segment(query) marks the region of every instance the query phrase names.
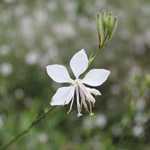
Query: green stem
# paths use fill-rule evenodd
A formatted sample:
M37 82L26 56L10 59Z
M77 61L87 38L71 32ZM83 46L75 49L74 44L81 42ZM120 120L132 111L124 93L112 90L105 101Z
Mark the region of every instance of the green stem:
M35 126L43 119L50 113L48 112L51 112L52 111L54 107L49 107L49 109L48 107L46 111L44 111L44 113L39 116L30 124L28 128L24 130L20 133L17 135L12 139L5 145L0 148L0 150L6 150L14 143L19 139L25 135Z
M103 48L98 48L95 53L94 55L89 58L89 65L90 67L98 55L100 50Z

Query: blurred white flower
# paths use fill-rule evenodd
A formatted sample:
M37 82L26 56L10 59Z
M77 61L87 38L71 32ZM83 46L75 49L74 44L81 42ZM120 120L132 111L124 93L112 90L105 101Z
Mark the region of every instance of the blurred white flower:
M96 0L98 1L95 1L94 5L95 3L94 8L94 9L99 10L100 10L107 7L107 3L106 0L101 0L103 1Z
M42 39L42 43L45 49L47 49L47 51L43 52L41 56L40 55L40 59L39 61L41 66L46 66L44 65L48 64L49 61L56 61L61 58L57 56L59 56L59 52L57 47L54 41L51 37L47 36L46 36Z
M21 18L23 19L20 20L20 29L21 33L26 40L30 42L32 42L34 38L34 32L33 19L29 16L25 16Z
M48 135L46 133L42 133L38 135L38 138L41 143L46 143L48 140Z
M143 135L144 131L144 130L143 126L139 125L137 125L133 127L133 135L137 137L141 137Z
M107 119L106 115L102 114L98 114L100 115L97 115L96 120L95 122L96 126L103 128L105 127L107 123Z
M134 119L136 123L136 124L143 125L147 122L148 118L146 115L140 112L136 113L136 114Z
M25 58L26 63L30 65L35 64L38 62L39 54L38 52L32 51L28 53Z
M26 6L22 4L18 5L17 5L14 10L14 14L18 17L23 17L25 13L26 9Z
M146 4L141 5L144 7L140 7L142 12L144 15L148 15L149 17L150 12L150 8L149 10L150 6Z
M94 32L96 30L95 23L94 21L90 21L88 18L84 17L81 17L77 20L79 20L78 24L79 22L79 27L85 30L85 29L89 31L90 32Z
M52 30L56 35L59 39L70 38L75 36L76 34L74 27L69 23L60 23L53 25Z
M7 55L11 50L9 46L5 45L1 47L0 48L0 55Z
M11 3L15 2L15 0L3 0L7 3Z
M39 10L35 11L35 18L37 22L37 25L44 25L48 19L48 15L46 11L43 9L41 10Z
M76 3L75 1L70 1L70 0L66 2L64 6L63 4L64 8L64 12L65 11L67 16L69 19L70 20L75 20L76 18L76 8L77 10L76 6L77 8Z
M91 115L92 113L92 108L95 104L95 100L94 96L102 94L97 90L94 88L90 88L86 86L96 87L102 85L107 79L110 73L110 71L109 70L101 69L93 69L88 72L83 79L79 78L81 74L82 74L87 70L89 63L89 61L86 53L84 49L82 49L73 56L70 62L70 66L75 77L75 80L71 79L71 78L66 68L66 67L57 64L53 65L48 65L47 68L47 72L50 77L56 82L61 83L67 83L71 84L70 86L66 87L59 88L56 93L53 97L51 103L49 103L53 106L54 105L65 105L70 103L70 108L68 112L68 113L72 110L72 106L74 102L75 96L73 95L76 95L77 107L78 112L78 116L82 116L81 111L83 106L84 107L86 111L90 112Z
M0 73L4 76L8 76L12 73L13 69L11 64L9 63L4 63L0 65Z
M49 64L47 63L51 60L52 61L56 61L61 58L57 56L59 56L58 48L57 50L57 48L52 46L52 47L49 48L48 51L41 56L39 61L41 66L45 66L47 64Z
M100 128L102 129L106 126L107 122L107 118L105 114L97 114L96 116L91 118L87 117L84 119L83 124L83 128L87 129Z
M144 99L141 99L136 102L136 107L137 111L144 111L146 103L145 105L145 103Z

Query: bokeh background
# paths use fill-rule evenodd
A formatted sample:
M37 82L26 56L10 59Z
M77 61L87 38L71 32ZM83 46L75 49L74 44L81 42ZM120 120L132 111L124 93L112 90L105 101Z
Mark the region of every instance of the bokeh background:
M111 70L111 75L108 81L98 89L104 94L98 98L94 110L95 116L91 117L87 114L80 118L76 117L76 109L69 115L66 114L68 107L54 109L51 113L26 135L9 148L11 150L102 150L150 150L150 0L128 0L124 1L118 0L1 0L0 3L0 146L8 142L14 136L26 128L38 114L42 113L44 109L48 106L52 96L56 90L60 85L55 84L46 74L45 69L46 65L55 63L68 65L71 57L76 51L86 47L89 53L96 50L98 43L95 18L97 12L102 9L110 10L118 17L119 21L118 27L112 40L101 52L92 67L105 68Z

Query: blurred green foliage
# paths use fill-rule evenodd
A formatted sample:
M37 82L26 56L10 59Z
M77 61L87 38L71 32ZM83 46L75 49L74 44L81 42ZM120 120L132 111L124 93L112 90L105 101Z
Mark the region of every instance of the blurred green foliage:
M44 0L1 0L0 3L0 95L0 146L6 143L15 135L27 127L37 115L41 113L48 106L52 96L58 86L50 80L45 72L45 65L50 64L59 63L68 65L68 62L73 53L82 48L86 48L89 53L96 49L98 45L98 41L95 18L98 11L102 9L107 9L112 11L119 19L119 23L118 28L114 37L107 47L101 51L99 57L93 66L100 68L107 68L111 71L111 75L107 83L103 86L99 88L103 95L97 98L96 106L94 110L96 114L93 118L86 115L81 118L77 118L75 110L69 115L66 114L68 108L57 108L46 118L35 127L28 135L21 139L10 147L10 150L100 150L149 150L150 144L150 67L150 41L150 4L149 0L128 0L124 1L116 0Z

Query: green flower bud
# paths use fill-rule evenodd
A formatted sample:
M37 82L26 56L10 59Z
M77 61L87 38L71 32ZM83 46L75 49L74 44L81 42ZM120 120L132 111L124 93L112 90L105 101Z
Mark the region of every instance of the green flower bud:
M101 12L97 14L97 29L99 40L99 48L103 48L109 40L111 40L112 37L114 32L115 32L117 26L118 20L117 22L117 17L113 16L112 13L108 12Z

